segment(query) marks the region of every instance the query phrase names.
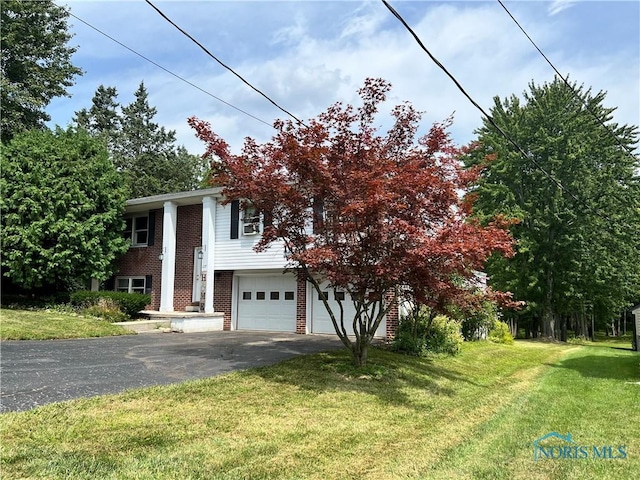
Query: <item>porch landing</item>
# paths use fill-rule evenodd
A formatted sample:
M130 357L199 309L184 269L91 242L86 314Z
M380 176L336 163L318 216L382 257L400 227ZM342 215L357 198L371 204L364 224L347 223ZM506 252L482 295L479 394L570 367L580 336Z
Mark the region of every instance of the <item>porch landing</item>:
M183 312L179 311L171 312L165 312L147 310L139 312L148 319L135 322L122 322L122 326L139 332L158 331L167 331L183 333L193 333L213 331L223 331L223 324L224 314L220 312L209 313L197 312Z

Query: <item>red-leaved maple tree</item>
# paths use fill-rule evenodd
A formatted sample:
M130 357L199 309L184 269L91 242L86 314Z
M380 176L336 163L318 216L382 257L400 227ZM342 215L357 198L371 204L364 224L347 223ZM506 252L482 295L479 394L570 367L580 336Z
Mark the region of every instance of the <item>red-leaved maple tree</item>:
M362 102L360 108L336 103L306 125L281 120L273 123L277 132L271 141L260 145L247 137L241 155L231 154L227 143L213 132L209 124L195 118L188 119L198 137L206 143L213 173L211 182L224 187L226 202L238 199L250 203L270 219L256 248L261 251L275 242L283 242L290 267L310 282L323 300L338 335L359 366L366 364L368 348L378 327L391 307L406 294L419 303L437 309L465 295L464 279L470 278L492 252L511 253L511 240L502 221L483 226L470 219L471 201L460 195L478 175L477 171L462 170L458 159L461 152L452 142L446 130L451 121L433 125L426 135L417 138L420 115L409 102L392 108L393 126L382 136L374 125L375 117L391 86L383 79L367 79L359 92ZM355 318L344 318L344 308L333 312L319 288L325 280L332 287L348 292L354 304Z

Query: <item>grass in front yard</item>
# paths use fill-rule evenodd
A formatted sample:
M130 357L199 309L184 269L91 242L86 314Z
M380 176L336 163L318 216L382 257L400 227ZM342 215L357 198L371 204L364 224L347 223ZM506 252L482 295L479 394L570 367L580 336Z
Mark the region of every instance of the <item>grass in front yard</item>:
M28 310L8 309L2 308L0 312L0 340L38 340L97 337L128 334L133 333L119 326L114 325L109 322L89 317L85 317L74 314L43 310Z
M347 353L342 351L295 358L277 365L173 386L138 390L118 395L55 404L30 411L0 415L1 473L5 478L144 479L200 478L205 479L256 478L390 478L631 478L640 468L640 413L637 407L640 386L625 382L637 381L639 357L630 351L518 341L511 346L479 342L465 344L461 355L451 358L420 359L377 350L371 352L370 365L362 371L355 370ZM629 454L627 460L534 461L531 441L550 431L571 432L579 443L626 443Z

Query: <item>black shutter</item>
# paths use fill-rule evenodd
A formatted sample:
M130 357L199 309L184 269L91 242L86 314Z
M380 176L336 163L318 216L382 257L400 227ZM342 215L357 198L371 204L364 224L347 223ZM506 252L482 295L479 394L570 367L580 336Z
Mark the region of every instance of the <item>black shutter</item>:
M324 203L321 197L314 197L312 206L313 210L313 233L318 234L322 232L324 221Z
M104 282L104 289L107 291L111 291L115 290L115 277L113 276L109 278Z
M152 290L152 275L146 275L145 278L145 293L147 294L151 294Z
M273 220L272 216L271 211L265 211L263 214L263 224L264 228L266 228L272 225Z
M156 212L155 211L151 211L149 212L148 221L148 241L147 245L149 246L153 246L154 245L155 235L155 217Z
M240 204L239 200L233 200L231 203L231 226L230 239L239 239L239 222Z

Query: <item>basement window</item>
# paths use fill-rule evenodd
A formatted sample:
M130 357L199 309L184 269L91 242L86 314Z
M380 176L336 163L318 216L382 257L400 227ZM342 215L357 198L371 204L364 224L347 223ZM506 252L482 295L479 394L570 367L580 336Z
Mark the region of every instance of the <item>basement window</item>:
M139 293L144 294L146 287L146 277L116 277L116 291L130 293Z

